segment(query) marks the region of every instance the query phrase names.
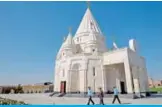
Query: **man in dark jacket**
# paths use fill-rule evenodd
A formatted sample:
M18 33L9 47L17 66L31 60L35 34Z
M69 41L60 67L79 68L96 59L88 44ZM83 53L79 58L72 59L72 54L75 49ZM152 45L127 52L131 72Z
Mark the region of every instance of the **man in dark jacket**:
M101 87L100 89L99 87L99 95L98 96L100 100L100 104L104 105L104 101L103 100L104 94Z

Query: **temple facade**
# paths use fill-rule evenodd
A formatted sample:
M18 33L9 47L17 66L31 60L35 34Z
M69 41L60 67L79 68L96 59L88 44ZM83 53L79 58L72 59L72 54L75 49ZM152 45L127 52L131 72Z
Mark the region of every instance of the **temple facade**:
M105 38L89 8L88 7L77 30L74 37L70 31L59 50L55 63L54 86L54 92L69 93L83 93L87 92L87 87L91 87L94 92L98 92L98 88L101 87L104 92L112 92L114 85L118 88L121 93L134 93L147 92L149 88L148 83L148 79L145 58L139 55L138 48L136 42L136 40L132 39L128 41L130 46L126 47L119 48L115 42L113 42L113 49L107 48L105 44Z

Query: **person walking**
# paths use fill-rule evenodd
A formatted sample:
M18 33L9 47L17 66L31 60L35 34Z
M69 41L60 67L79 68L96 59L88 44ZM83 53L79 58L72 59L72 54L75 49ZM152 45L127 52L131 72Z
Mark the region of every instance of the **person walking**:
M88 86L88 97L89 97L87 105L91 104L90 103L90 102L94 105L95 104L93 100L92 99L93 93L90 86L89 88Z
M104 105L104 100L103 102L104 94L102 90L102 88L99 88L99 95L98 96L100 100L100 104Z
M116 98L121 105L121 102L118 96L119 93L117 88L115 87L113 88L114 94L114 96L112 104L114 104L115 100L116 100Z

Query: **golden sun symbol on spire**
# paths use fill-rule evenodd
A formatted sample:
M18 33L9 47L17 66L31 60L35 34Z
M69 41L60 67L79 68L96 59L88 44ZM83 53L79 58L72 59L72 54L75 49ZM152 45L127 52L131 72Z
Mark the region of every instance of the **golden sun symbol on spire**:
M87 6L90 10L90 1L85 2L87 3Z

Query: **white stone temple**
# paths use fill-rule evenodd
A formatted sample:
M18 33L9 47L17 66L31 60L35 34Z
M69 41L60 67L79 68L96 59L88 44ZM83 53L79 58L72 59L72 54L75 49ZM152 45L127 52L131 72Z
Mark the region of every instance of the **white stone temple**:
M77 93L75 92L83 93L87 92L87 87L91 87L94 92L98 92L98 88L101 87L105 93L112 90L115 85L121 93L133 93L148 92L148 79L146 66L144 57L140 56L138 50L136 42L134 39L129 40L129 46L120 48L115 44L117 43L113 43L113 49L107 48L105 44L105 38L89 8L88 7L77 30L74 36L70 32L62 44L57 56L55 64L54 91L64 93Z

